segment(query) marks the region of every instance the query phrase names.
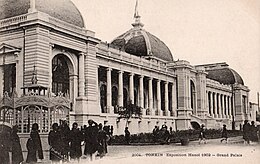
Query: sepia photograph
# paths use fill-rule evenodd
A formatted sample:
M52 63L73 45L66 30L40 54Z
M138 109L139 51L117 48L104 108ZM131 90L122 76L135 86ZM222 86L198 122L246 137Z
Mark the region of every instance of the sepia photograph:
M175 163L194 164L233 164L260 164L260 14L260 0L87 0L0 0L0 164L82 164L86 163L101 164L156 164L160 163L169 164Z

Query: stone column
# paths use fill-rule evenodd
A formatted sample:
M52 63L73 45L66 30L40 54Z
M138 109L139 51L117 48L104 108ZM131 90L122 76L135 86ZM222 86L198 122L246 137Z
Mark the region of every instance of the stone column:
M216 92L214 95L214 99L215 113L214 114L215 118L218 118L218 111L217 106L218 100L217 102L218 96Z
M225 95L222 94L222 118L225 118Z
M218 118L219 108L219 102L218 95L219 94L215 93L215 117Z
M165 116L168 116L169 112L169 106L168 101L169 103L168 99L169 95L168 97L168 81L167 81L164 83L165 87Z
M145 115L146 113L144 107L144 88L143 83L144 77L142 74L139 78L139 105L143 110L142 109L142 114Z
M220 118L221 116L221 109L220 111L221 107L221 103L219 102L221 102L220 98L220 94L217 94L216 98L217 100L217 117Z
M130 100L133 105L134 103L134 74L132 73L130 73L129 82L129 90L130 94L129 92L130 96Z
M118 80L119 84L118 93L118 104L120 107L123 106L123 71L120 70L118 73Z
M232 98L231 96L227 97L229 98L229 105L228 103L229 109L228 111L229 115L228 113L230 119L231 117L232 119L232 110L231 112L232 108L232 100L231 102Z
M213 101L214 97L213 96L213 92L210 92L210 106L211 116L214 117L213 104L214 106Z
M219 113L219 118L223 118L224 117L223 114L223 110L224 112L223 108L224 110L223 105L223 99L224 97L221 93L219 96L220 101L219 99L219 103L220 107L219 110L220 108Z
M71 75L69 76L70 82L70 98L72 101L74 105L75 101L75 100L78 95L77 96L78 92L78 86L77 88L78 85L77 84L78 80L78 76L76 75Z
M171 108L173 115L171 116L176 116L176 102L175 99L176 101L176 97L175 93L174 95L175 91L174 83L172 83L172 110Z
M229 109L228 104L229 106L228 101L228 96L226 96L226 118L230 118L228 116L228 111Z
M160 81L158 78L157 83L157 108L158 112L157 110L159 116L160 115L162 114L161 107L161 90L160 85Z
M227 96L225 94L224 99L224 115L223 113L225 119L226 117L227 119Z
M77 96L82 97L86 94L84 94L85 88L85 82L84 73L85 75L84 68L84 53L80 53L79 56L80 54L79 59L79 92L78 90L79 95Z
M224 118L224 96L222 93L220 96L220 102L221 106L220 110L221 108L220 112L221 116L219 117Z
M112 93L111 80L111 68L107 68L106 71L107 69L107 106L106 104L107 108L108 112L107 110L108 113L113 113L111 109L112 105L112 96L111 91Z
M150 115L154 115L153 104L153 92L152 88L153 90L152 83L152 78L149 78L149 92L148 90L149 94L148 92L149 101L148 99L149 103L149 109Z

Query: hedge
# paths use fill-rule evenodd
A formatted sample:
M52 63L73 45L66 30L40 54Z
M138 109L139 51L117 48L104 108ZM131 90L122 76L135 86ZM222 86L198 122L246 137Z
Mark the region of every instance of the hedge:
M150 144L164 144L165 142L164 140L157 137L156 139L152 133L140 133L138 134L132 134L130 138L130 143ZM174 143L180 142L180 140L184 138L188 138L191 142L192 141L198 140L199 136L199 130L179 130L181 131L177 131L172 134L167 142ZM221 138L221 135L222 133L220 129L207 129L205 132L206 139L214 139ZM124 135L116 135L110 138L109 144L116 145L121 144L125 144L125 140ZM228 137L242 136L242 131L236 130L228 130Z

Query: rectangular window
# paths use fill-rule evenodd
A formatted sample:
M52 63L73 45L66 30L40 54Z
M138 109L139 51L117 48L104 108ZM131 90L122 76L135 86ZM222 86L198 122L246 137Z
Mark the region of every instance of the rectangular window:
M11 94L13 91L13 90L16 86L16 64L6 64L8 65L4 65L4 93L6 90L9 94L10 96Z

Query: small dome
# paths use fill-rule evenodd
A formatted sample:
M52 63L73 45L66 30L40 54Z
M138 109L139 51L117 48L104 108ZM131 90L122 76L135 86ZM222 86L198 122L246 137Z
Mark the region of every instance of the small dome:
M35 0L36 2L36 9L39 11L49 14L49 15L58 19L77 26L80 27L85 27L84 22L84 21L81 14L77 8L71 1L72 0ZM0 12L0 20L17 16L28 13L28 9L30 8L30 0L0 0L0 7L1 5Z
M138 56L154 56L160 59L167 61L173 61L173 57L168 47L160 39L141 28L140 28L135 27L123 34L118 37L111 42L112 45L117 47L123 50L128 53Z
M222 68L218 68L207 70L208 73L207 78L217 81L223 84L240 84L244 85L243 79L242 78L237 72L230 68L226 67Z

